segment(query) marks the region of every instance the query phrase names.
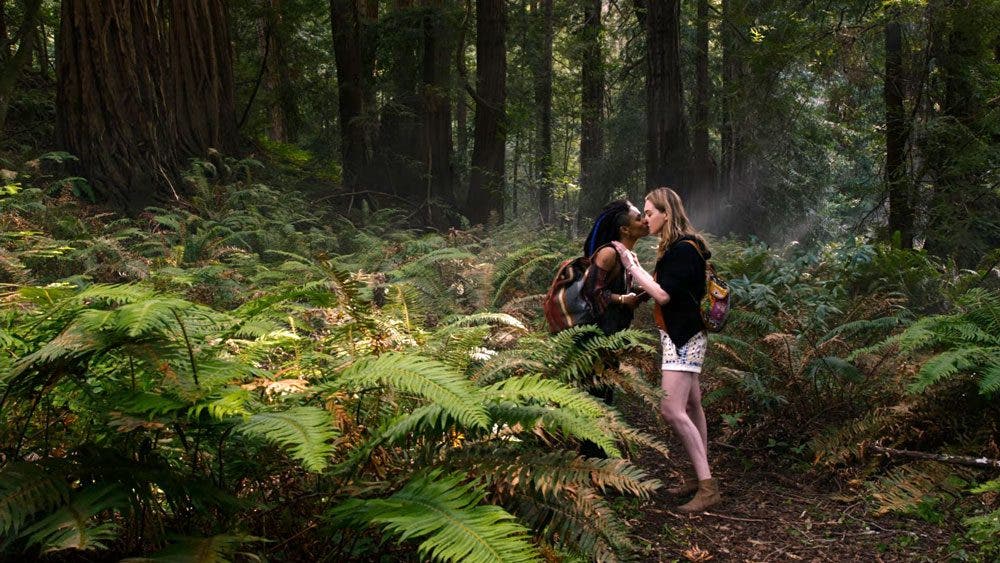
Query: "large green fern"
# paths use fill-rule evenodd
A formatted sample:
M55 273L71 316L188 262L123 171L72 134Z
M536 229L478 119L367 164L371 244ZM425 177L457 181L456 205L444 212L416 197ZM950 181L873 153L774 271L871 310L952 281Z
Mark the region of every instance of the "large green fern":
M909 388L912 393L920 393L944 379L959 373L970 373L976 376L980 393L987 396L1000 395L1000 292L992 292L977 288L966 293L957 302L958 310L952 314L931 316L920 319L894 339L900 344L901 352L908 354L925 350L932 351L936 354L924 362Z
M247 421L239 425L238 429L245 434L265 438L291 448L292 456L301 461L304 467L311 471L320 471L326 467L334 447L328 442L337 436L328 413L320 408L308 406L299 406L276 412L263 412L252 415Z
M475 563L540 561L540 555L528 539L527 529L500 507L481 504L485 493L466 483L467 477L460 474L446 474L439 471L430 471L415 476L398 491L385 499L349 499L330 512L340 522L359 524L379 524L390 534L398 536L400 540L423 539L418 548L422 556L438 561L470 562Z

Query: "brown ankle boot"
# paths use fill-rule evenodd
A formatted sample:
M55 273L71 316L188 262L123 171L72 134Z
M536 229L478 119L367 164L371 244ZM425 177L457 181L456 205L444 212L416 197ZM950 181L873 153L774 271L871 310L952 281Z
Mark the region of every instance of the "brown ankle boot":
M666 492L671 495L676 496L686 495L695 492L698 488L698 481L697 476L692 473L683 473L679 484L673 487L666 489Z
M682 513L688 513L701 512L721 501L721 495L717 479L699 480L697 492L693 499L687 503L678 507L677 510Z

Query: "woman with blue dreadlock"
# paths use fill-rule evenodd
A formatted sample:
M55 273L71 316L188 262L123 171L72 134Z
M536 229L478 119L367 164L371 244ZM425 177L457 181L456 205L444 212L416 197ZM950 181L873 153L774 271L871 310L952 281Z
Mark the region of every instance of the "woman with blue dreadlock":
M619 242L629 253L639 239L649 234L649 229L641 212L627 200L619 200L609 203L599 214L584 244L584 256L591 257L591 265L587 271L581 295L590 302L598 327L607 335L621 331L629 327L633 319L634 309L646 298L645 294L639 295L632 291L632 280L613 242ZM611 405L613 398L613 387L595 382L587 391ZM604 457L600 449L594 443L586 442L581 448L581 453L589 457Z

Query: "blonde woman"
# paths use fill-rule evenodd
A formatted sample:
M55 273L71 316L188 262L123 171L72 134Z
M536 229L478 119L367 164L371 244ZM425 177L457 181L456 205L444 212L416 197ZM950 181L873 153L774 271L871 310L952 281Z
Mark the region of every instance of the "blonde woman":
M644 214L650 233L660 235L654 277L644 270L632 254L626 252L626 267L634 282L654 299L654 317L659 327L662 347L661 382L665 395L661 402L661 414L678 435L692 463L695 476L686 475L681 484L669 491L678 495L696 492L692 500L677 509L686 513L703 511L721 501L718 483L712 476L707 457L708 445L706 420L702 405L699 378L707 346L707 337L699 311L699 304L706 290L705 283L706 261L711 255L704 239L691 225L679 196L671 188L661 187L649 193L645 199Z

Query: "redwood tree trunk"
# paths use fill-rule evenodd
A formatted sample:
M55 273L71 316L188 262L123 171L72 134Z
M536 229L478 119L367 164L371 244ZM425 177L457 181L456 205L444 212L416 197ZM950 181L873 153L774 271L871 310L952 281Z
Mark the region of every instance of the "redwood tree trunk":
M157 0L108 0L101 2L85 0L63 0L57 53L57 133L62 147L79 158L83 174L100 194L114 203L134 212L162 197L178 197L174 175L180 159L175 144L176 133L173 127L172 106L164 89L167 74L164 40Z
M451 80L451 56L453 48L453 25L446 12L443 0L425 0L423 74L424 152L424 176L427 184L426 201L431 212L428 217L429 223L441 227L456 224L441 211L455 209L452 134L451 101L448 94Z
M424 42L422 7L414 6L414 0L394 0L393 10L384 22L387 34L393 37L391 44L392 61L385 71L387 85L388 103L383 104L381 133L378 144L384 178L383 183L395 193L415 203L426 200L426 183L422 178L424 171L422 164L426 157L421 147L425 144L424 125L421 116L423 112L421 58Z
M261 51L266 58L265 87L269 95L268 112L268 135L271 139L283 142L288 142L296 137L300 120L286 52L286 45L289 34L284 18L282 0L264 0L267 15L261 20Z
M553 223L554 206L552 172L552 79L553 59L552 55L553 43L553 0L541 0L535 15L542 20L538 23L542 31L538 52L539 56L535 68L535 103L538 109L539 133L537 151L538 169L540 173L538 199L540 219L543 226Z
M203 155L210 147L225 153L235 153L238 147L232 62L232 49L228 27L228 17L223 0L170 0L169 42L173 113L176 123L176 132L181 150L188 155Z
M349 190L360 190L368 180L368 169L371 159L372 145L366 122L370 117L371 108L366 107L367 76L363 69L362 35L360 17L355 0L331 0L330 5L332 30L338 86L339 117L341 138L342 178L344 187Z
M584 23L581 33L582 50L581 75L581 126L580 155L581 185L578 224L582 226L596 216L607 201L609 196L605 183L601 181L600 174L604 148L603 125L604 86L605 79L603 59L600 40L602 0L584 0Z
M695 93L692 142L692 164L693 190L696 195L695 200L704 200L715 191L716 165L711 153L709 143L709 116L711 100L711 81L709 75L709 11L708 0L697 0L697 17L695 47Z
M884 96L886 111L886 155L885 180L889 198L889 235L894 238L898 232L901 247L906 248L913 248L913 228L914 222L912 200L905 167L905 151L908 135L904 106L904 81L902 61L902 36L897 10L891 9L889 18L885 26L885 52L886 56L885 69Z
M688 160L688 143L684 118L680 58L679 28L680 0L648 0L646 15L647 73L647 143L646 176L647 187L673 186L684 199L688 191L686 183Z
M0 46L4 47L0 55L0 132L3 131L10 102L17 80L23 68L30 63L33 52L42 0L31 0L26 3L24 16L22 24L16 33L16 37L8 39L6 27L6 15L0 7L0 22L3 26L0 35ZM8 43L12 40L16 40L19 45L12 55L8 48Z
M504 183L505 145L506 51L505 38L506 26L503 0L477 0L477 34L476 103L474 145L471 164L470 183L466 212L471 224L487 224L491 212L496 212L502 221L502 198Z

